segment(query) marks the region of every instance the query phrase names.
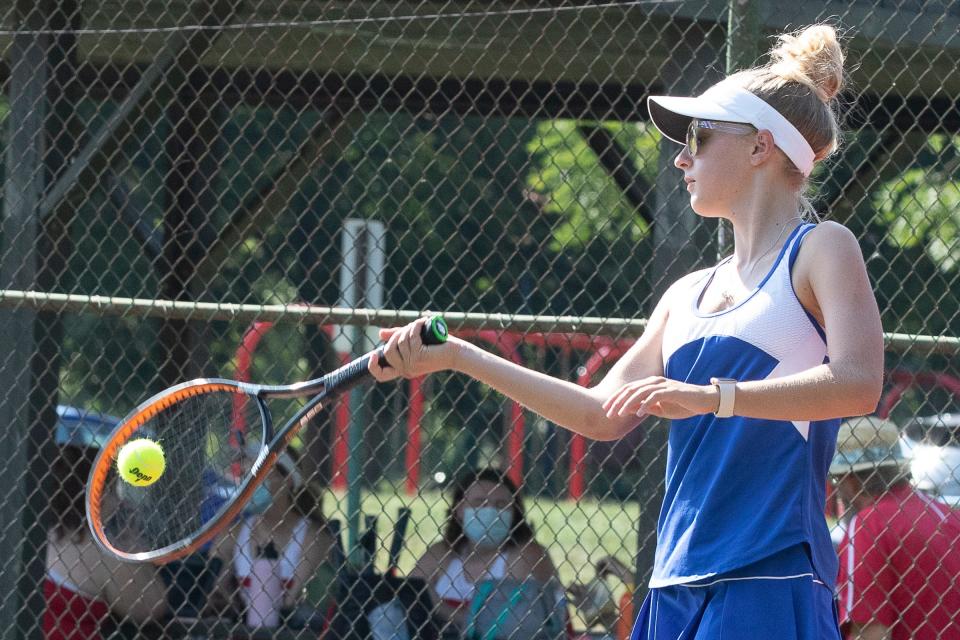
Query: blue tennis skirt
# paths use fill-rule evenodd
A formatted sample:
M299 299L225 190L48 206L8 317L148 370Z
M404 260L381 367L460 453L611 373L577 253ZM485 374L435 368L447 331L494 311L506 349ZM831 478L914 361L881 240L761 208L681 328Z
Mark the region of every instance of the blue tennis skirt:
M816 578L807 559L805 572L783 571L786 567L795 571L807 553L802 546L791 548L736 572L691 583L651 589L643 603L631 636L632 640L840 640L837 612L830 588Z

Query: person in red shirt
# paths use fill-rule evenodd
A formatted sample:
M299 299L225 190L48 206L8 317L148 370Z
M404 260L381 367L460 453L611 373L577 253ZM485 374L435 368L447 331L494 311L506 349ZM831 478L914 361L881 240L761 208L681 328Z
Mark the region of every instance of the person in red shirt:
M43 584L45 609L41 625L45 640L101 640L108 635L104 630L121 619L138 625L163 619L167 612L166 590L153 565L121 563L101 553L87 529L84 500L85 484L97 452L94 447L80 446L71 441L59 442L58 455L51 461L51 472L58 482L50 500L50 510L58 519L49 532L46 549L46 573Z
M899 430L893 423L873 417L861 417L845 422L840 429L837 452L830 470L839 497L846 507L841 517L846 523L846 531L838 550L840 565L837 589L840 618L846 638L864 640L931 640L960 638L960 513L911 487L907 462L898 445Z

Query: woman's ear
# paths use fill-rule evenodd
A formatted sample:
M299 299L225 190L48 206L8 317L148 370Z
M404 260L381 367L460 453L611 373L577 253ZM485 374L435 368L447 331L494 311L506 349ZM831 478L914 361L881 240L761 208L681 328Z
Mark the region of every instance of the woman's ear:
M750 159L753 166L758 166L770 159L773 155L776 148L772 134L769 130L761 129L757 133L751 153Z

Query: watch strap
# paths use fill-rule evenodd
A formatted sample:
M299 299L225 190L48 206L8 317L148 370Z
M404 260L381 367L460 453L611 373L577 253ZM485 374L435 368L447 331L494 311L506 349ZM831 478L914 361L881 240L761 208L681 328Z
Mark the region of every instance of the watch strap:
M719 396L720 400L715 415L722 418L731 417L734 415L734 409L737 380L729 378L711 378L710 382L718 389Z

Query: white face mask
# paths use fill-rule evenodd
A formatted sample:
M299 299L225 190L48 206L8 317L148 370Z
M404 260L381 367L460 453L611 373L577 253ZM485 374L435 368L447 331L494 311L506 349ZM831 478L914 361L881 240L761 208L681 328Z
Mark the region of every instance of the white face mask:
M245 515L259 515L265 512L271 506L273 499L271 492L265 483L261 483L255 490L250 500L244 508Z
M463 531L468 539L479 546L498 546L506 541L513 527L513 514L511 510L502 511L494 507L482 507L478 508L466 507L464 511Z

